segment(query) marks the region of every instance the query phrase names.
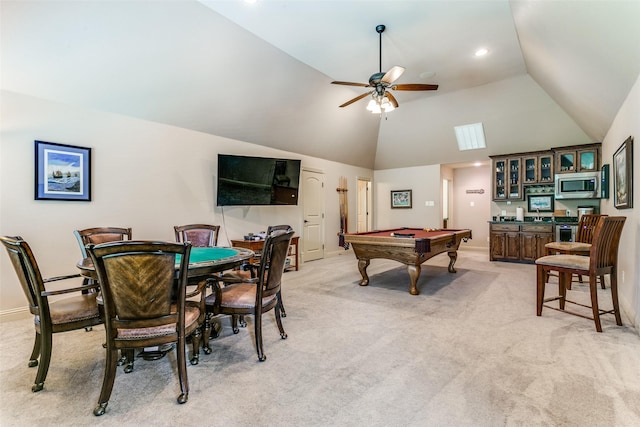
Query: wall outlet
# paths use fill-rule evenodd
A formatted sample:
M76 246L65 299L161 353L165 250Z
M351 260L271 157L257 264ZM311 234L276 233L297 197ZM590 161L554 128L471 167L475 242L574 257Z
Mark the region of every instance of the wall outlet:
M621 272L621 280L623 284L625 281L625 272L623 269Z
M470 207L474 207L475 206L475 202L473 201L470 202Z
M431 207L435 206L435 202L433 201L425 201L425 206L430 207Z

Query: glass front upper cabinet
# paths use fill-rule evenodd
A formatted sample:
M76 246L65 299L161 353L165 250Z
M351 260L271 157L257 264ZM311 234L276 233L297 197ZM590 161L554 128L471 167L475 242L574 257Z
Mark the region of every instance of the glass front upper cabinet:
M494 162L494 200L506 200L506 185L505 170L507 167L507 160L503 159L497 160L497 158Z
M601 144L597 143L581 146L573 146L559 149L555 149L556 165L555 173L560 173L587 172L598 171L600 166L600 161L599 156Z
M549 183L553 182L554 178L553 167L553 153L543 154L538 157L539 172L538 179L538 183Z
M493 199L497 201L516 200L522 200L521 164L521 158L493 158Z
M538 169L537 165L538 163L538 159L537 155L532 157L525 157L523 160L524 170L523 172L524 176L523 178L524 184L532 184L538 182Z
M563 152L559 152L556 154L557 164L557 171L562 173L575 172L576 151L565 151Z
M578 154L579 161L578 165L580 171L593 171L597 170L597 163L596 154L597 154L595 150L579 150L577 154Z
M519 158L515 159L509 159L509 184L508 199L522 199L522 184L520 180L520 175L521 171L520 164L520 159Z

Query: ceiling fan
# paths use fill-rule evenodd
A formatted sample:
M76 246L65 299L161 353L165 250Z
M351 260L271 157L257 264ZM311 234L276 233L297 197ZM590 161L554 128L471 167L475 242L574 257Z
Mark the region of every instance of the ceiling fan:
M382 34L385 30L385 25L377 25L376 30L379 35L379 65L380 71L370 76L368 84L338 81L333 81L330 83L341 85L365 87L371 87L373 90L358 96L346 102L338 107L345 107L372 94L372 99L366 108L374 113L379 113L383 111L388 112L398 107L398 103L396 99L389 90L422 91L437 90L439 85L429 84L393 84L403 73L406 70L400 66L393 66L387 73L382 72Z

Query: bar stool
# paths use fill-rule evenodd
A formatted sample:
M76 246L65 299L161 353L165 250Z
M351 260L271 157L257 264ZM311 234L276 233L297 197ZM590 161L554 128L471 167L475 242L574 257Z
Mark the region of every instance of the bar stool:
M536 260L537 272L537 316L541 316L543 306L589 319L594 320L597 332L602 332L600 318L601 314L614 314L617 325L622 326L618 301L617 282L617 265L619 241L626 217L615 217L601 216L594 230L592 243L588 257L579 255L561 254L544 256ZM566 299L567 287L573 274L588 276L591 301L590 306ZM601 310L598 305L597 277L606 275L610 275L613 310ZM545 299L545 287L549 271L557 271L559 276L558 291L559 295ZM579 313L565 310L565 303L571 303L592 309L593 318ZM544 303L559 300L559 308L552 307Z
M588 256L590 252L594 229L600 217L607 215L590 214L586 214L581 216L578 227L578 231L576 234L576 242L552 242L545 244L546 255L561 254L577 255ZM604 277L600 276L599 278L602 289L606 289ZM578 274L578 282L583 283L582 276ZM571 284L573 281L573 275L571 280L568 285L568 289L571 289Z

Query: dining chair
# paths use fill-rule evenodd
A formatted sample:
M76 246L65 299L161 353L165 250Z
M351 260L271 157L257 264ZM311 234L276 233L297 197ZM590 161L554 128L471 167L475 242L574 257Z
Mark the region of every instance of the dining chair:
M221 280L226 284L238 283L248 279L256 277L260 268L260 263L246 263L239 269L229 273L226 273L221 276ZM272 225L267 227L266 235L270 235L272 232L281 230L286 231L292 230L290 225L283 224L281 225ZM280 307L280 313L281 317L286 317L286 312L282 300L282 296L280 292L278 303ZM246 326L246 323L240 318L242 326Z
M205 281L191 294L187 294L187 274L191 244L145 241L120 241L87 246L87 250L94 264L103 297L106 338L106 356L103 382L98 403L93 412L96 416L104 414L113 388L118 360L118 350L127 351L128 373L133 369L133 349L175 343L178 375L181 391L177 399L178 403L185 403L188 398L189 389L186 366L186 337L191 336L195 358L200 344L199 319L204 319L204 297L197 301L187 301L187 297L194 296L196 291L204 296Z
M214 291L205 298L207 314L207 321L211 321L214 315L231 315L233 332L238 334L238 315L254 315L255 343L259 361L267 360L263 350L262 329L262 315L270 310L275 309L276 322L282 339L286 339L287 335L284 330L281 317L280 298L282 277L293 231L278 230L267 235L262 252L259 269L256 277L246 279L241 282L224 286L220 285L221 279L214 277L208 278L207 281Z
M219 232L221 227L217 225L201 224L188 224L190 225L174 226L176 242L191 242L193 247L212 247L217 246Z
M590 251L593 238L593 233L596 225L600 217L607 215L591 214L585 214L581 216L578 226L575 242L552 242L545 244L546 255L559 254L581 255L588 256ZM604 276L599 276L600 284L602 289L606 289ZM577 275L578 282L582 283L583 280L581 275ZM570 290L573 280L573 274L572 279L568 285Z
M539 258L535 261L537 270L537 316L541 316L543 306L589 319L594 320L597 332L602 332L600 317L603 314L614 314L617 325L622 326L618 300L617 279L617 266L619 242L626 217L601 216L593 232L593 239L588 257L580 255L566 254L549 255ZM591 301L591 306L567 299L567 286L573 274L580 274L589 277L589 289ZM613 310L603 310L599 308L598 301L597 276L610 275L612 306ZM545 298L545 291L546 277L550 271L558 271L558 296ZM592 309L592 317L564 309L567 302ZM559 308L552 307L545 303L559 300Z
M7 251L28 302L30 313L34 316L35 340L28 366L33 367L38 366L35 382L32 388L33 393L43 389L50 364L52 349L52 335L56 333L88 328L102 323L96 300L98 292L83 293L87 288L96 289L98 285L83 286L78 280L78 286L61 288L56 284L55 290L46 288L48 284L82 277L78 274L66 275L43 279L34 255L28 243L19 236L6 236L0 238ZM65 296L55 301L52 297Z

